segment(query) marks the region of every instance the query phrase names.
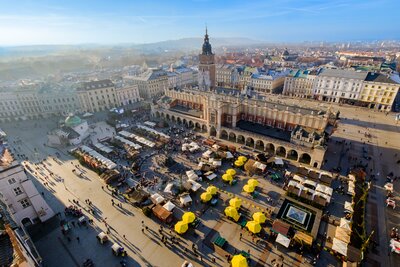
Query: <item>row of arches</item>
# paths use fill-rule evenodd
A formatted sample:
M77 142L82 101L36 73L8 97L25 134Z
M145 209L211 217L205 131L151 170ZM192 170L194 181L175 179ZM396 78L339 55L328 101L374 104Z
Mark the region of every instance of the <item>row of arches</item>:
M292 149L288 149L283 146L276 145L272 143L266 143L261 140L256 140L251 137L245 137L244 135L238 134L234 132L229 132L229 133L225 130L221 130L219 138L222 139L241 144L254 148L258 150L268 152L268 153L277 155L277 156L300 162L306 164L311 164L311 156L307 153L303 153L299 154L296 150ZM214 127L211 127L210 134L216 132Z
M193 129L197 131L207 132L207 125L203 124L198 123L200 122L195 122L191 120L172 115L170 115L170 114L157 111L154 114L156 118L160 118L165 119L172 122L180 125L184 125L189 128Z

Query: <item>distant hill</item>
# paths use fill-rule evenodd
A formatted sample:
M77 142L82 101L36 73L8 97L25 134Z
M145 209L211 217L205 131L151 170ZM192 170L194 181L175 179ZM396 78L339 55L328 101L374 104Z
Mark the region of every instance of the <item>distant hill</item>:
M43 56L63 53L74 52L85 50L108 49L120 49L133 48L141 52L162 52L166 50L177 51L188 51L198 49L200 50L203 42L203 38L182 38L184 39L162 41L160 42L140 44L129 43L110 45L92 44L70 45L42 45L20 46L0 47L0 60L18 57L28 57ZM246 38L210 38L210 41L214 48L225 46L244 46L248 45L261 44L262 42Z
M151 50L189 50L200 49L203 42L203 38L182 38L184 39L173 40L169 40L160 42L144 44L139 44L133 46L146 51ZM232 46L244 46L257 44L261 44L263 42L245 38L210 38L210 42L213 47Z

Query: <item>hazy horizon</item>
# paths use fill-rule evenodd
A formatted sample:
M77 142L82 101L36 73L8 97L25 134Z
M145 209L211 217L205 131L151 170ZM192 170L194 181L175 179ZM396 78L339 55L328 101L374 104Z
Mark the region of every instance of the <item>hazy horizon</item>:
M400 28L394 23L397 19L400 1L390 0L375 1L369 0L345 1L341 0L327 1L310 0L304 1L282 0L254 1L244 6L242 1L221 1L201 0L181 1L177 0L144 2L123 0L111 3L107 1L75 1L23 0L16 3L3 1L0 17L0 46L61 45L80 45L91 44L102 45L125 44L141 44L200 37L204 35L205 24L207 24L211 38L247 38L257 41L269 43L332 42L344 42L386 40L400 40Z

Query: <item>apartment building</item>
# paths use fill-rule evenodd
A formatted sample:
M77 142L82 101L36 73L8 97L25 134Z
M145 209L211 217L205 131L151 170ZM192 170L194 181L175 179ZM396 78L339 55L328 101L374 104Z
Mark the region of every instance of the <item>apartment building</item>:
M354 104L358 100L360 96L363 83L367 76L369 72L362 72L349 70L335 69L323 69L316 78L314 83L312 92L314 99L331 102L344 103L350 103Z
M132 83L138 86L139 92L140 97L147 100L163 95L166 88L168 88L168 77L166 72L162 70L154 70L152 69L145 72L138 76L130 77Z
M317 75L312 74L307 70L296 70L291 70L287 77L285 77L283 91L283 95L291 96L295 97L304 98L312 98L312 93L313 85Z
M64 115L72 112L76 112L80 110L80 105L78 99L74 91L60 91L58 90L54 91L39 89L20 89L15 91L0 92L0 122L3 122L13 120L22 120L48 117L52 115Z
M216 82L217 86L225 87L236 88L239 86L239 72L236 66L232 65L224 64L226 65L217 65L216 70Z
M4 144L0 144L0 199L6 206L9 213L14 221L20 226L26 226L40 222L46 221L54 216L54 212L49 206L38 191L31 180L30 180L25 173L24 167L15 160L9 150Z
M360 98L361 104L368 107L372 109L376 109L380 110L391 111L393 104L398 93L400 89L400 84L397 83L384 74L374 73L370 72L363 83Z
M140 97L138 85L131 85L129 86L125 86L117 88L116 89L117 98L118 100L118 104L121 106L123 106L135 103L135 102L139 102L141 98Z
M81 87L77 89L77 93L82 111L87 112L95 112L99 111L113 108L119 105L118 99L114 83L108 79L103 80L87 82L82 83Z

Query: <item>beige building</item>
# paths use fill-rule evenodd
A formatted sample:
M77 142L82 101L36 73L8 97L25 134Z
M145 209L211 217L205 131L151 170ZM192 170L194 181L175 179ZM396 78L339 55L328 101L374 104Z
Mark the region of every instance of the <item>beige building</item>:
M169 86L168 81L168 77L166 72L162 70L149 70L138 76L129 77L133 84L137 85L138 87L140 97L147 100L157 97L160 97Z
M152 105L152 115L178 123L182 123L191 128L201 131L207 131L209 135L246 145L250 147L286 158L297 161L317 167L321 166L326 149L326 135L325 130L329 123L336 119L336 114L329 109L325 110L315 110L292 106L283 105L277 102L271 102L254 94L251 98L242 96L238 90L217 88L214 92L200 92L196 90L167 90L165 94L156 105Z
M267 94L276 93L283 88L285 78L284 75L278 75L258 74L253 74L250 79L249 85L252 89L261 94Z
M15 120L22 120L48 117L52 115L63 115L80 110L80 105L75 91L67 92L69 91L53 91L32 89L26 90L21 89L13 92L0 92L0 122Z
M135 103L135 102L139 102L141 98L140 97L139 92L138 85L133 85L129 86L126 86L118 88L116 88L116 92L118 101L119 106L123 106Z
M216 70L216 84L217 86L234 88L238 88L239 86L239 73L237 67L233 65L217 65Z
M113 108L119 105L115 87L114 83L111 80L107 79L105 80L86 82L82 83L81 87L77 89L77 93L82 111L87 112L95 112L99 111Z
M311 98L312 96L312 91L314 80L315 82L316 75L312 75L309 71L295 70L294 70L290 72L290 74L286 77L285 77L283 90L282 94L284 95L302 98Z
M400 85L386 76L382 74L376 73L369 73L363 83L360 98L361 103L367 106L372 109L376 109L380 110L391 111L396 96L400 89Z

